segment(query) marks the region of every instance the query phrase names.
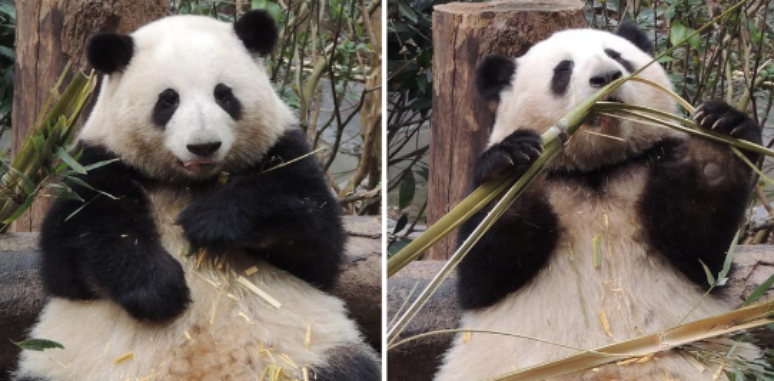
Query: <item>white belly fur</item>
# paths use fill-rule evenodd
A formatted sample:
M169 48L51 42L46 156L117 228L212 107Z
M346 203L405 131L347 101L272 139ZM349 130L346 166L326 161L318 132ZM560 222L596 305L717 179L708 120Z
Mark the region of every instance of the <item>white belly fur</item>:
M245 255L233 253L238 259L231 269L205 259L197 266L197 258L193 256L186 258L182 253L186 243L174 221L179 212L189 201L188 195L159 190L150 195L165 248L179 260L186 270L186 281L191 291L192 303L180 318L167 325L156 325L135 321L117 304L104 299L87 302L78 302L55 298L49 301L29 337L50 339L63 344L66 348L40 352L24 351L20 363L20 375L44 375L55 380L133 380L151 376L153 380L258 380L271 363L281 368L287 379L303 379L301 368L308 367L310 379L314 379L314 367L325 364L327 352L331 349L361 342L356 326L346 317L347 312L342 301L326 294L265 262L259 263ZM278 310L234 281L237 274L242 275L283 304ZM129 352L134 352L134 357L116 364L113 360ZM244 276L244 269L257 265L258 271L251 276Z
M643 168L630 173L631 178L618 180L603 198L591 198L576 187L554 182L550 184L549 198L565 230L547 268L543 269L530 283L493 306L484 310L464 313L460 327L515 333L577 348L592 349L678 325L702 297L702 291L684 277L657 253L649 252L633 209L642 191L642 182L631 180L644 177ZM437 376L438 381L463 381L487 379L504 373L579 353L574 350L523 339L474 332L466 344L458 334ZM649 362L624 366L611 365L592 371L561 378L561 380L654 380L679 379L684 381L707 379L707 371L701 376L694 367L674 353L666 353ZM730 310L713 298L705 298L684 322L692 321ZM594 238L598 234L601 238L601 267L594 267ZM607 329L602 322L602 313L607 318Z

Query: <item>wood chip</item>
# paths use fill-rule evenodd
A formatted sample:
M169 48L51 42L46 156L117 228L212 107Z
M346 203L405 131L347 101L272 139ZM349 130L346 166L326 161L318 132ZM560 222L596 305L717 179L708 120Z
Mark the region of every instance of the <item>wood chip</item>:
M612 339L613 337L609 321L603 309L600 309L599 313L598 311L598 316L601 323L608 337Z
M256 286L256 285L245 278L241 276L237 277L237 282L241 284L249 290L260 297L275 308L280 308L282 304L270 295Z
M464 331L462 339L464 344L467 344L472 338L472 331L469 329L471 328L465 328Z
M307 329L305 337L305 348L308 349L310 348L311 344L312 332L311 330L312 324L310 323L307 324Z
M135 354L133 351L130 351L118 357L113 360L114 364L117 364L134 358Z
M256 266L253 266L245 270L245 275L250 276L258 272L258 270Z

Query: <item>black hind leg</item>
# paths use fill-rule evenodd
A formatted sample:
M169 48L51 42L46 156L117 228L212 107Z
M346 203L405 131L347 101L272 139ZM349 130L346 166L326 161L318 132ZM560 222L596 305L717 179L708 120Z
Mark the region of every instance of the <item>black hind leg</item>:
M369 350L362 347L353 346L334 350L329 357L328 363L322 368L316 370L314 376L309 378L317 381L377 381L381 380L381 375L379 363L375 356L371 354Z

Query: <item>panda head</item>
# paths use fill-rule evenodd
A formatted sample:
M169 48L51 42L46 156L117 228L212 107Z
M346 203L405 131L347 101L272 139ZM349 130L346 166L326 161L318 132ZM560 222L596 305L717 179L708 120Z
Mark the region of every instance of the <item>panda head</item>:
M273 90L262 57L271 52L278 38L277 29L271 17L263 11L251 11L233 25L202 16L172 16L149 24L128 35L106 33L95 36L88 42L87 55L92 66L105 75L98 100L80 136L83 141L106 146L128 164L155 178L173 181L196 181L212 178L224 171L237 171L257 162L296 121L292 112Z
M514 60L495 54L485 57L476 70L476 85L481 96L489 100L500 100L489 145L497 143L518 129L533 129L541 133L553 125L567 113L605 85L620 77L631 73L652 60L653 47L645 33L632 24L624 22L616 33L587 29L561 31L532 47L526 54ZM588 121L571 138L564 150L551 164L555 168L586 171L623 160L645 150L664 137L677 135L667 129L606 117L598 117ZM670 112L674 111L675 105L671 98L645 84L627 81L608 100L649 107ZM671 83L661 65L653 64L638 75L671 89Z

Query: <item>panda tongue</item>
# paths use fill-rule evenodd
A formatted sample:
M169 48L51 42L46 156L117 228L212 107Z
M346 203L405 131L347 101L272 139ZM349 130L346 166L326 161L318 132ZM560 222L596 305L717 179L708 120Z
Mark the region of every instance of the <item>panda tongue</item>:
M201 171L202 166L206 166L214 164L214 162L210 160L195 160L193 161L188 161L183 163L184 166L188 169L194 172L198 172Z

